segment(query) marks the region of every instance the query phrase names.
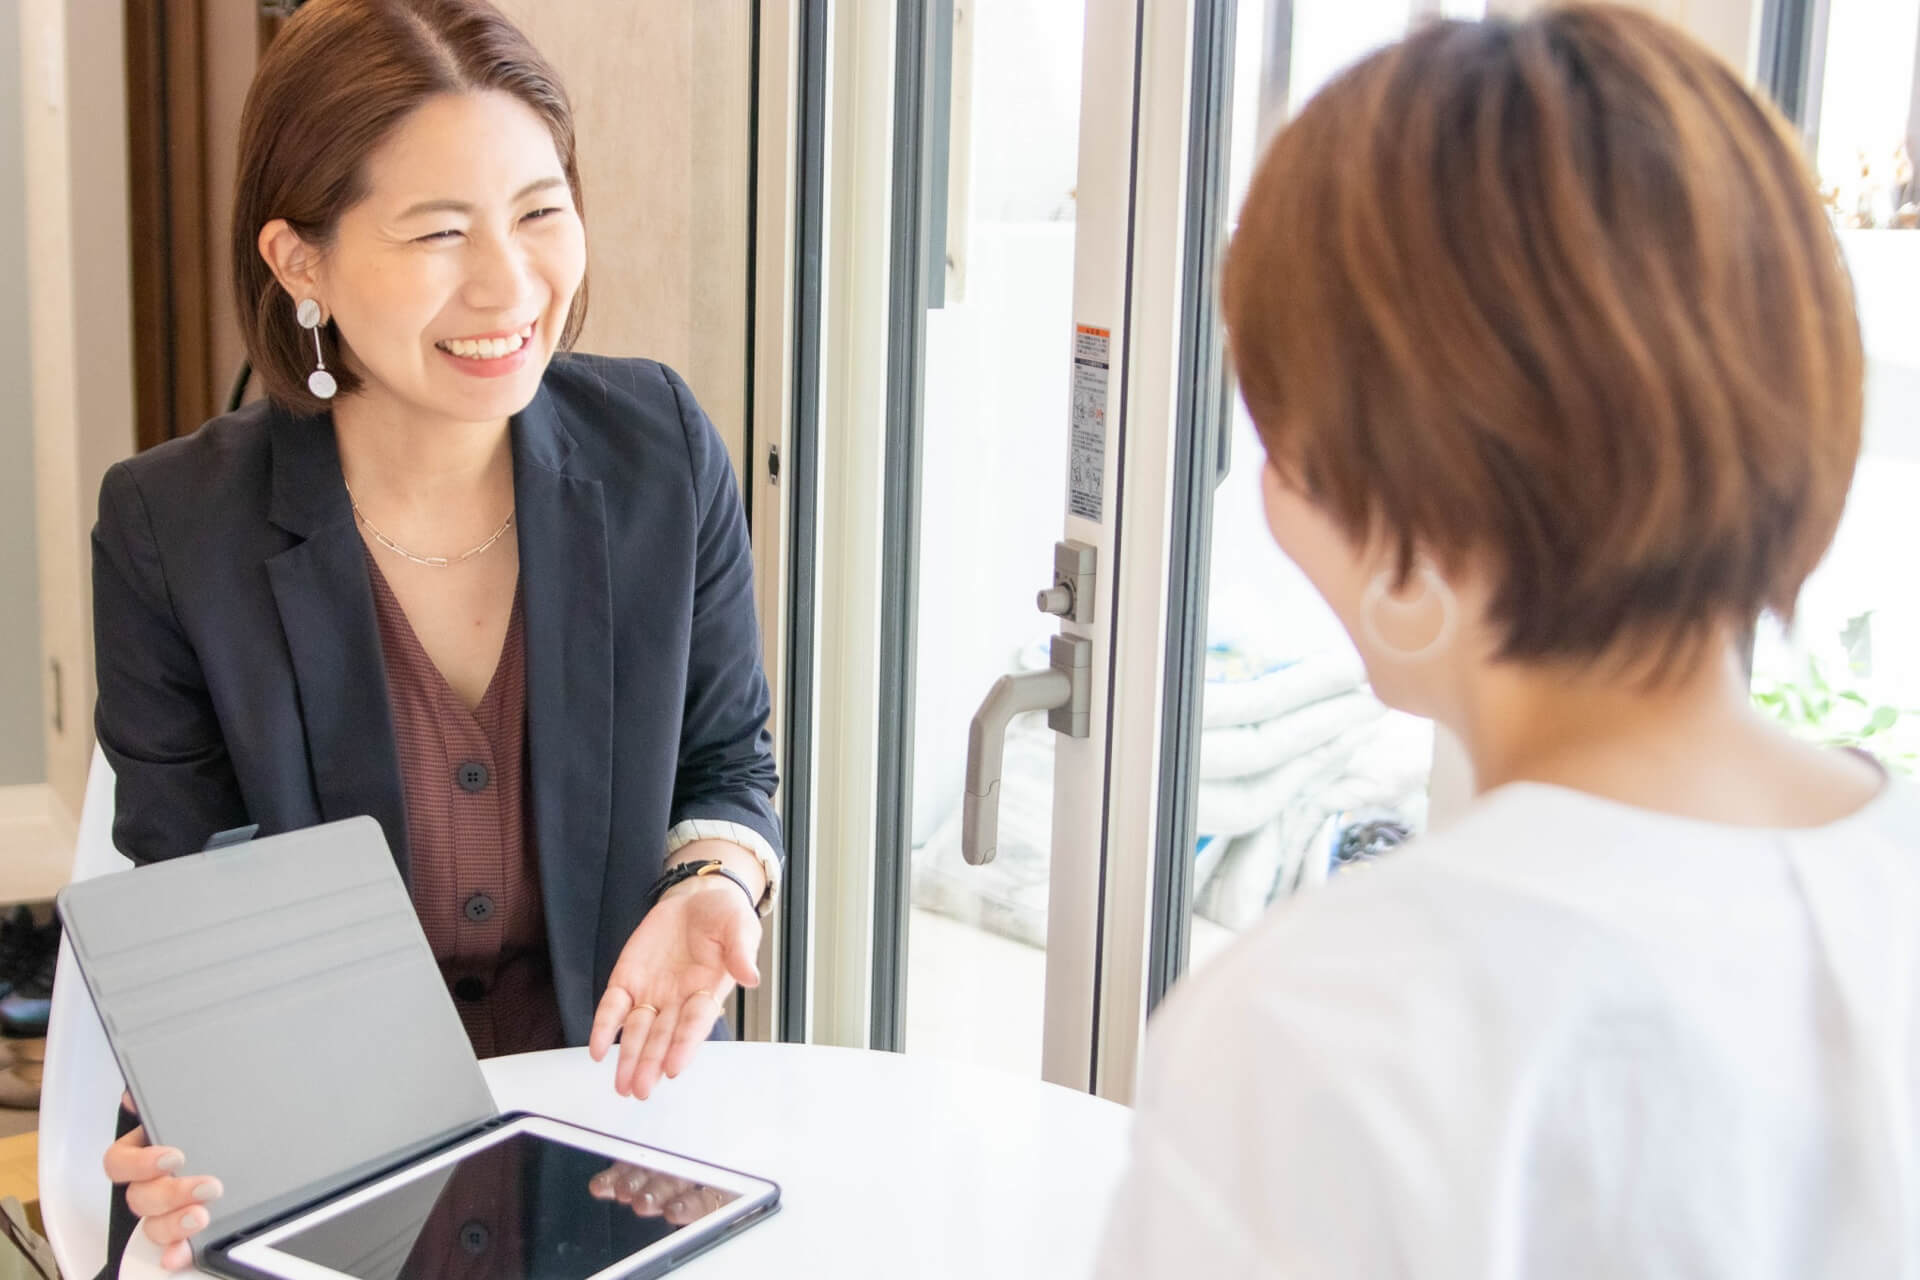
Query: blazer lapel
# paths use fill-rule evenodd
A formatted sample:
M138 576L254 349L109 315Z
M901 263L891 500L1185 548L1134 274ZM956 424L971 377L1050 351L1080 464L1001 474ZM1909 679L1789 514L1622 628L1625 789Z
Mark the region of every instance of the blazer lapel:
M272 427L273 496L269 514L274 523L303 540L265 562L292 661L320 813L325 822L367 814L379 821L403 877L408 869L404 798L383 660L362 543L351 515L330 418L295 419L276 411Z
M574 447L545 388L512 423L520 572L525 621L531 805L557 995L570 1040L582 1043L604 976L594 972L597 925L602 913L612 802L613 650L612 596L604 496L601 483L568 470Z

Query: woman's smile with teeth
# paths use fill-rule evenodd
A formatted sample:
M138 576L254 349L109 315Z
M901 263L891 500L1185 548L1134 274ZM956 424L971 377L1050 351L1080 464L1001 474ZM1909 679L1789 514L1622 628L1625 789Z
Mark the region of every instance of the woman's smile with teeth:
M530 324L518 332L502 337L444 340L437 344L443 350L457 357L480 360L502 358L517 352L531 337L534 325Z

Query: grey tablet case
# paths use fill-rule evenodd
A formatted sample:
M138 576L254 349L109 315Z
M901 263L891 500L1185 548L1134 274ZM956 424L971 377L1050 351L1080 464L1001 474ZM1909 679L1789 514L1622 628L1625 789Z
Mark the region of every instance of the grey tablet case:
M230 1238L492 1122L497 1111L378 823L362 816L74 884L59 894L57 909L150 1140L183 1150L189 1172L218 1173L226 1189L194 1243L198 1259Z

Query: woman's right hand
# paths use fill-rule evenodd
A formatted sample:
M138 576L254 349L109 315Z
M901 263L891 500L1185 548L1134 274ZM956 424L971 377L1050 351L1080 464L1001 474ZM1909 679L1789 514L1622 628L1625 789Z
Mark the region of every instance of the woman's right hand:
M140 1219L146 1235L162 1247L161 1264L169 1270L183 1270L193 1262L189 1238L206 1227L211 1217L206 1205L219 1198L224 1188L216 1177L178 1175L185 1164L185 1154L174 1148L149 1146L142 1126L136 1128L117 1140L107 1151L103 1164L111 1183L127 1185L127 1204ZM137 1113L130 1097L123 1095L122 1106L131 1114Z

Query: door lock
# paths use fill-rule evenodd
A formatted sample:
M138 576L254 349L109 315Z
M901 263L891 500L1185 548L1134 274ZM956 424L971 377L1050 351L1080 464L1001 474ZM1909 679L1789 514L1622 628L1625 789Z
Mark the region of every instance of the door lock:
M1056 615L1084 625L1092 623L1094 603L1095 547L1075 540L1061 540L1055 546L1054 585L1038 593L1037 606L1041 612Z

